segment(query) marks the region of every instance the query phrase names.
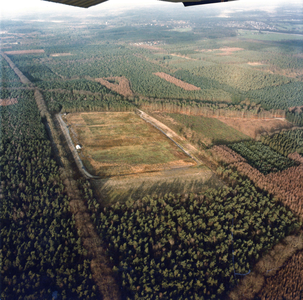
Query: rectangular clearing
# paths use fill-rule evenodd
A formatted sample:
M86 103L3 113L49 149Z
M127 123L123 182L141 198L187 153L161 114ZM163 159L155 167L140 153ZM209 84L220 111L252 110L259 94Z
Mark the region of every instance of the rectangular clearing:
M169 82L174 84L179 87L184 89L185 90L191 91L196 90L201 90L201 88L185 82L174 77L165 73L161 72L158 72L153 74Z
M195 165L195 162L187 156L172 142L163 134L155 128L143 120L133 112L118 112L94 113L81 113L69 114L64 117L64 121L69 125L69 130L72 138L75 144L79 144L83 147L79 152L80 157L88 170L91 174L107 177L165 170Z

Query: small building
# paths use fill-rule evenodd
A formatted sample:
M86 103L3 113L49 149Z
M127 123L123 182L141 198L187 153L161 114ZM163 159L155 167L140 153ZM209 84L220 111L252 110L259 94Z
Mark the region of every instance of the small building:
M81 145L77 144L79 145L76 145L76 149L78 150L82 149Z

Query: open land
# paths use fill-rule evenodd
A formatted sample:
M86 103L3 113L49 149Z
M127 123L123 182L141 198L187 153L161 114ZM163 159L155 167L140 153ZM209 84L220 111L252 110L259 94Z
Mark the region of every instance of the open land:
M0 99L0 106L5 106L12 105L18 103L18 100L15 98L11 98L13 99Z
M131 96L134 94L133 93L130 87L130 83L129 83L128 79L122 76L123 77L116 77L100 78L96 78L95 80L108 88L124 96Z
M158 73L153 73L157 76L165 80L174 84L179 87L180 87L185 90L191 91L196 90L201 90L201 88L185 82L165 73L161 72L156 72Z
M68 114L64 119L70 127L70 131L75 143L83 145L80 156L88 170L96 175L108 177L126 174L134 174L148 172L157 171L179 167L186 167L195 165L195 162L187 156L159 131L152 126L141 119L135 113L129 112L123 112L119 113L84 113Z
M15 55L30 54L41 54L46 52L42 49L38 49L36 50L19 50L11 51L7 51L4 53L11 55Z
M293 125L284 119L257 119L231 118L219 117L218 120L252 138L256 138L259 134L264 133L271 133L276 131L280 131L283 129L289 129L293 127Z

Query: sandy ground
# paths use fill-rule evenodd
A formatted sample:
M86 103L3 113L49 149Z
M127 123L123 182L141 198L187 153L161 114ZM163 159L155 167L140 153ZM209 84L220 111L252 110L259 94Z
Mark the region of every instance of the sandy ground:
M129 83L128 79L123 76L121 77L116 77L100 78L96 78L95 80L108 88L126 97L129 96L133 96L133 93L130 87L130 83ZM112 83L107 80L114 80L120 83L117 84L113 83Z
M11 51L7 51L4 53L11 55L27 54L39 54L44 53L46 52L42 49L37 49L39 50L27 50Z
M11 98L13 99L0 99L0 106L5 106L12 105L18 103L18 100L15 98Z
M251 119L231 118L219 117L218 119L222 122L247 135L253 138L256 138L258 134L260 134L264 132L269 133L273 132L277 130L285 129L289 129L293 127L293 125L285 120L286 119Z
M69 56L73 54L70 53L56 53L49 55L52 57L66 56Z
M176 85L176 86L180 87L185 90L190 91L197 90L201 90L201 88L185 82L181 80L177 79L172 76L162 72L153 73L153 74L167 81Z

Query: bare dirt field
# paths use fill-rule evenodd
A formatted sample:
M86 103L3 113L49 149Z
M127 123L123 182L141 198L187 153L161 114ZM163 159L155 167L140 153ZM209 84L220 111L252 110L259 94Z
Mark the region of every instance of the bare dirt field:
M176 168L159 172L141 174L139 175L114 177L107 179L97 180L93 181L103 205L109 205L117 201L125 201L130 198L134 199L140 199L147 195L162 195L169 192L176 193L197 193L205 191L205 190L210 187L214 188L225 185L221 181L211 170L204 166L197 167L192 167Z
M0 99L0 106L5 106L12 105L18 103L18 100L15 98L11 98L13 99Z
M240 51L244 50L243 48L231 47L222 47L224 48L214 49L208 49L196 50L194 51L201 52L208 52L221 51L221 53L217 53L217 55L230 55L234 52L236 51Z
M275 131L285 129L289 129L293 127L293 125L285 120L277 119L254 119L242 118L244 119L238 118L231 118L219 117L218 119L222 122L245 134L245 135L249 136L253 138L256 138L258 134L260 134L264 132L269 133L271 133Z
M171 141L162 133L151 125L144 121L133 112L120 112L118 113L81 113L69 114L63 118L66 123L69 127L70 134L75 144L79 144L83 147L79 153L80 157L88 171L92 174L104 177L126 175L167 170L174 168L187 167L197 165L194 161L186 155Z
M130 87L130 83L129 83L128 79L122 76L123 77L116 77L100 78L96 78L95 80L108 88L124 96L133 96L133 93Z
M169 82L174 84L179 87L184 88L182 89L190 91L197 90L201 90L201 88L185 82L181 80L174 78L174 77L162 72L158 72L153 74Z
M39 50L25 50L11 51L7 51L4 53L11 55L15 55L30 54L39 54L44 53L46 52L42 49L37 49Z
M56 57L65 56L69 56L73 54L70 53L54 53L49 55L52 57Z
M198 60L193 58L192 58L185 55L181 55L173 53L169 55L173 56L178 57L190 60Z
M253 66L259 66L264 64L260 62L259 62L249 62L246 64Z
M226 47L218 49L218 50L222 51L222 53L218 53L218 55L231 55L233 52L245 50L243 48L231 47Z

